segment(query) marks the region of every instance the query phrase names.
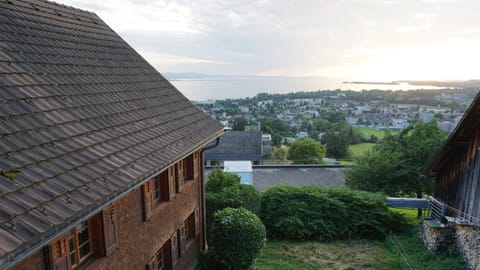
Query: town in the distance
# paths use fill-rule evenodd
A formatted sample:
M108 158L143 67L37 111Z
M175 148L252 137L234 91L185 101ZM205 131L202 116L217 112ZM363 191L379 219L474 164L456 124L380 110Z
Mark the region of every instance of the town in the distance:
M297 92L286 94L276 94L260 93L253 97L234 99L197 101L196 105L227 127L239 131L261 131L264 135L262 140L271 140L271 145L278 147L303 138L312 138L326 144L341 143L340 147L345 149L333 153L327 149L328 158L351 159L355 152L348 151L349 146L365 143L375 143L382 138L385 132L397 132L404 129L409 125L420 121L427 122L435 119L441 131L452 132L459 122L468 106L477 93L477 88L460 88L450 89L446 89L398 91L382 90L365 90L361 91L339 90L331 90L307 92Z

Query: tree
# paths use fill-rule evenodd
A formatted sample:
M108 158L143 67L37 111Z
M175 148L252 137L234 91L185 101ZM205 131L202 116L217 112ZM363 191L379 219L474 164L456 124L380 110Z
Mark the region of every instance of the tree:
M287 158L295 164L320 164L326 152L325 147L321 143L309 138L305 138L291 143Z
M334 128L327 131L323 138L325 143L327 146L327 150L326 152L328 157L333 157L338 159L347 157L348 152L348 148L350 144L348 134L345 133Z
M327 148L327 156L337 158L345 158L349 156L348 149L350 144L354 144L358 143L362 140L361 135L358 130L354 130L348 123L344 122L337 123L331 124L328 130L324 136L323 135L322 141L326 144Z
M387 134L382 145L375 147L363 157L356 160L351 168L346 171L346 184L348 187L370 191L382 191L389 195L398 196L410 196L414 195L418 198L422 198L424 193L431 193L433 190L433 179L421 175L421 171L427 164L443 143L447 134L439 129L436 120L425 123L420 122L410 126L397 135Z
M245 126L249 124L248 123L246 119L242 118L237 118L239 119L235 119L232 126L232 130L237 131L243 131L245 130Z

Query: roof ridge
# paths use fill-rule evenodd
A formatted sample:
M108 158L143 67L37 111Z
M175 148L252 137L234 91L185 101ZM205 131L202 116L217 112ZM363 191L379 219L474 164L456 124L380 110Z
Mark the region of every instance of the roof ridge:
M96 13L88 10L78 8L60 3L54 1L46 0L14 0L16 1L20 1L32 4L35 4L35 2L42 2L48 4L65 8L77 11L88 13L97 17ZM12 0L8 0L6 1L10 1Z

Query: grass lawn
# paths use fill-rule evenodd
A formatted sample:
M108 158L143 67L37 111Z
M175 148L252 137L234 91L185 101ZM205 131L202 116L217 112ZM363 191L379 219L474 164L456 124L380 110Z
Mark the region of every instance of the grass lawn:
M328 269L381 269L387 262L384 260L389 257L389 253L384 246L383 242L375 241L360 240L358 241L341 241L329 243L309 242L270 241L260 257L257 259L256 270L305 270Z
M362 143L358 144L352 145L349 146L349 150L351 153L353 157L355 157L362 156L367 150L371 150L375 144L373 143Z
M312 270L316 269L341 270L381 269L386 270L420 269L425 270L462 270L466 267L458 251L453 249L445 254L435 254L427 251L417 233L418 222L416 209L391 209L392 211L401 212L407 217L408 222L411 226L411 230L407 232L389 236L383 241L366 240L340 241L325 243L311 241L303 242L281 241L268 241L267 246L257 260L255 270Z
M371 135L373 135L380 139L384 138L385 134L385 131L383 130L377 130L376 128L370 127L356 127L356 129L360 131L363 135L366 138L370 138ZM394 133L396 132L392 132L390 133Z

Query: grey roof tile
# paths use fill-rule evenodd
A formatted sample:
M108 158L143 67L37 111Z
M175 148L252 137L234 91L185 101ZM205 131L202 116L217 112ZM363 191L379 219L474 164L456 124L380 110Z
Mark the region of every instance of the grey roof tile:
M0 171L18 167L22 170L14 180L0 177L0 259L15 257L8 255L37 243L43 237L54 234L70 222L77 221L92 207L100 206L135 184L145 180L152 172L163 169L179 158L203 145L220 134L223 127L194 106L100 19L92 13L41 0L0 0L0 120Z

